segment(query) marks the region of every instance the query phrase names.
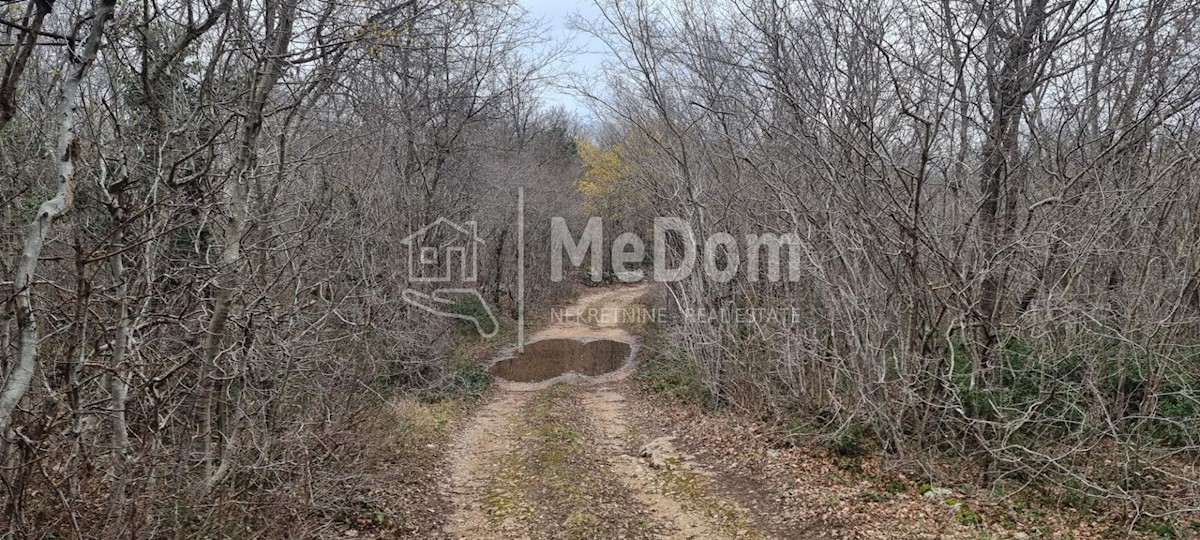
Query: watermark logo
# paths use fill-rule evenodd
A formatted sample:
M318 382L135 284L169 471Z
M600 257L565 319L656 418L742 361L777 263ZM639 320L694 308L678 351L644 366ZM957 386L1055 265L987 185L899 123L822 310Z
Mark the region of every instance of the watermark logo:
M653 222L653 272L649 278L659 282L677 282L689 278L699 264L705 275L711 280L722 283L729 282L742 272L749 282L777 282L784 278L781 262L785 247L787 256L787 281L796 282L803 278L800 237L794 233L779 234L769 233L745 235L742 241L728 232L716 232L700 243L688 222L678 217L656 217ZM573 267L580 268L590 253L589 266L592 282L603 281L604 231L602 218L590 218L576 242L566 221L560 217L553 217L551 224L551 280L557 282L564 279L564 252ZM612 275L623 282L636 282L645 279L644 273L638 269L645 263L646 247L641 237L626 231L614 239L609 250ZM668 256L668 245L674 245L678 255L673 262Z
M478 237L476 221L457 223L444 217L440 217L400 241L409 251L409 282L414 285L433 284L439 286L428 293L412 287L402 291L402 298L406 303L438 316L463 320L471 323L483 338L492 338L499 332L499 323L491 308L476 285L478 278L478 247L486 242Z
M566 262L578 270L586 263L592 281L601 282L605 280L604 255L610 255L611 275L621 282L632 283L648 279L659 282L677 282L687 279L698 269L711 281L726 283L740 275L749 282L800 281L805 253L801 239L796 233L775 233L747 234L740 237L720 231L700 241L687 221L676 217L658 217L653 219L652 271L646 272L648 249L642 238L631 232L621 233L605 250L603 219L596 217L590 218L578 236L573 235L564 217L552 217L550 225L550 280L557 283L564 279ZM486 243L479 235L476 221L457 222L440 217L400 241L408 250L410 287L402 292L404 302L437 316L468 321L484 339L496 336L499 331L499 321L478 285L479 247ZM518 187L516 203L516 337L518 351L524 346L525 249L524 190ZM731 320L742 323L765 323L795 322L799 317L795 311L780 308L760 312L681 310L685 320L706 322ZM644 315L656 321L664 317L663 312ZM606 314L588 314L586 318L602 317Z

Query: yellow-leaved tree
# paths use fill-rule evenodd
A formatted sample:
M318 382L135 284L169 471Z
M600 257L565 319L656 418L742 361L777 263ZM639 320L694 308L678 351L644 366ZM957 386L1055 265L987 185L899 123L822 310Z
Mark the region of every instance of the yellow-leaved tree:
M583 208L587 214L604 218L606 222L606 229L624 225L633 226L643 214L647 206L644 191L634 181L630 170L622 161L620 154L621 148L619 144L600 146L589 140L578 140L575 144L585 170L575 184L583 197Z

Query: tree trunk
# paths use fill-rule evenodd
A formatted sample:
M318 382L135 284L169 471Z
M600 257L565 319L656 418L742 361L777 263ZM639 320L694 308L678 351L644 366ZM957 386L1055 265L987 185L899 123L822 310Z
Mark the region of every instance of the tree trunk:
M72 209L76 185L75 161L78 154L79 109L82 82L96 57L103 38L104 29L115 8L116 0L99 0L93 9L92 27L86 39L82 53L73 57L73 67L60 85L60 120L57 146L54 157L59 182L56 196L42 203L28 227L23 249L18 261L13 286L15 291L16 319L19 334L18 355L0 395L0 436L7 438L13 412L29 388L34 374L39 337L32 291L38 262L54 221Z

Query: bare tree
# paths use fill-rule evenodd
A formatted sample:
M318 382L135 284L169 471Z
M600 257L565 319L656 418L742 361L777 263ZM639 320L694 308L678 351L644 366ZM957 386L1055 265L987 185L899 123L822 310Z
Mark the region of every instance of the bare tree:
M938 449L974 459L983 482L1046 481L1123 502L1132 520L1196 508L1197 485L1169 493L1157 484L1129 490L1127 480L1144 471L1177 479L1192 461L1195 438L1196 374L1187 360L1198 320L1190 305L1196 262L1186 249L1198 241L1183 208L1198 196L1183 172L1193 166L1196 122L1195 59L1178 52L1194 46L1193 38L1163 21L1192 19L1195 7L1161 2L1135 5L1029 2L926 2L913 5L736 1L715 3L618 1L599 3L605 14L593 30L613 51L608 95L594 102L605 121L605 150L619 154L626 186L651 194L654 214L685 217L701 236L724 230L740 240L761 232L792 233L805 279L772 283L743 261L736 278L722 285L697 274L668 288L671 303L681 308L665 356L707 403L781 419L819 418L819 440L869 440L907 459ZM782 309L791 316L770 320L693 320L685 314L749 308ZM1092 470L1083 448L1138 448L1115 459L1124 465L1103 472Z

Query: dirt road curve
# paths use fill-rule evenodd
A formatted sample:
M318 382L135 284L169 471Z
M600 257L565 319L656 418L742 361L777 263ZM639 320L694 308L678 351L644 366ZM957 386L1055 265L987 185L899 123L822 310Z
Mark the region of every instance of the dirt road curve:
M715 494L707 477L693 468L687 456L679 455L668 440L646 441L639 433L626 396L628 369L594 378L572 377L565 383L510 383L498 380L498 388L456 436L450 452L445 492L455 507L446 532L455 538L476 540L554 538L738 539L766 537L749 526L743 509ZM570 308L583 316L550 326L531 337L531 342L547 339L607 339L635 344L635 337L621 326L619 314L645 293L645 286L608 288L585 296ZM648 457L638 455L649 442Z

